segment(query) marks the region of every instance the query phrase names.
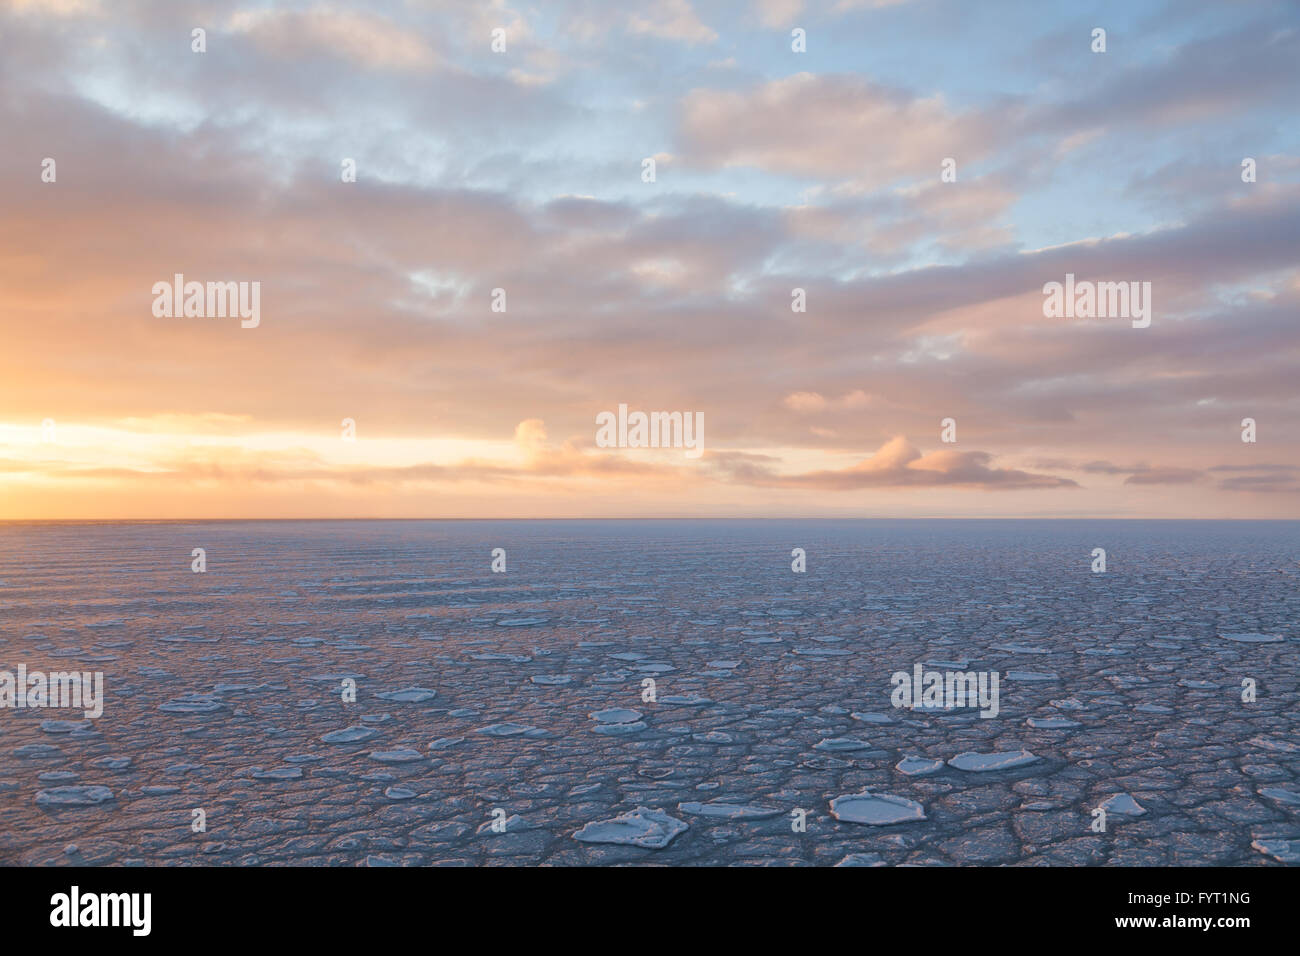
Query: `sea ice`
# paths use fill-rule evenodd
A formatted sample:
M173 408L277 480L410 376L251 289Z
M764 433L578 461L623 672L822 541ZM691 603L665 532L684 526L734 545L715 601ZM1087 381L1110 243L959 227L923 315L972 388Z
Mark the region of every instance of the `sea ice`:
M637 721L643 716L639 711L623 708L610 708L590 713L590 718L604 724L610 724L629 723Z
M114 799L113 794L108 787L97 785L81 786L60 786L39 791L36 796L36 803L41 806L56 807L72 807L95 806Z
M536 729L531 726L508 722L503 722L479 728L476 732L499 737L507 737L525 734Z
M609 723L600 723L591 729L595 733L607 736L619 736L633 734L645 729L648 725L643 721L631 721L633 722Z
M1001 752L987 753L965 752L956 756L948 761L949 765L961 770L971 772L983 772L1009 769L1026 765L1039 761L1041 758L1026 750L1011 752Z
M173 699L159 706L159 710L170 713L191 714L209 713L219 710L224 706L223 702L215 699L209 695L192 694Z
M1100 808L1112 815L1133 816L1140 816L1148 812L1133 797L1126 793L1119 793L1110 797L1101 804Z
M897 770L905 775L912 776L926 775L941 770L944 765L943 759L934 759L908 755L903 758L896 766Z
M830 801L831 813L838 821L880 826L927 820L922 804L897 795L863 792L856 794L839 796Z
M1300 793L1282 788L1270 787L1262 788L1257 792L1262 796L1274 800L1282 804L1292 806L1300 806Z
M1283 839L1256 839L1251 844L1252 848L1272 857L1283 863L1290 864L1300 863L1300 839L1291 840Z
M608 820L589 823L574 833L573 838L581 842L626 845L652 849L662 849L688 828L687 824L660 810L639 807Z
M372 751L369 755L370 759L385 763L393 764L414 762L425 759L422 753L416 750L408 748L399 748L385 751Z
M1037 729L1072 729L1080 727L1080 723L1066 718L1056 717L1028 717L1027 722L1028 726Z
M342 744L363 741L379 735L379 731L369 727L354 726L326 733L320 738L323 742L333 744Z
M253 768L251 775L254 779L265 780L284 780L301 779L303 775L302 769L298 767L288 767L264 771L259 768Z
M399 702L421 702L433 699L436 695L436 691L431 689L419 687L412 687L396 691L379 693L374 696L384 700Z
M677 804L679 810L692 815L733 820L749 820L766 819L783 814L783 809L751 805L724 803L710 803L686 802Z

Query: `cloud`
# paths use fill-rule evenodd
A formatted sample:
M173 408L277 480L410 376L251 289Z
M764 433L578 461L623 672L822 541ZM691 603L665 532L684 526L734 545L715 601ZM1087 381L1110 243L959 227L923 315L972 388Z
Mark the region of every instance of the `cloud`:
M1185 484L1197 481L1202 477L1201 472L1195 469L1170 467L1145 469L1137 471L1127 477L1124 483L1131 485Z
M648 35L693 44L714 42L718 35L700 20L688 0L658 0L653 4L647 5L640 11L628 15L627 28L629 33Z
M261 49L270 55L291 58L322 52L367 68L401 70L426 70L434 65L436 58L432 49L417 35L380 15L323 8L306 10L242 10L231 15L227 23L231 32L250 35Z
M984 452L935 451L925 455L902 436L897 436L884 444L870 457L849 468L834 470L821 470L795 474L778 474L769 468L750 465L729 467L732 476L743 482L782 488L813 488L830 491L848 491L869 488L960 486L987 489L1013 489L1020 490L1077 487L1077 483L1069 479L1011 469L988 467L994 456Z
M855 76L804 72L741 90L695 89L682 102L679 134L684 162L707 167L755 167L778 173L881 185L897 179L916 177L920 170L933 170L937 179L941 159L954 155L968 162L987 153L997 134L997 117L957 113L948 108L940 96L922 98Z

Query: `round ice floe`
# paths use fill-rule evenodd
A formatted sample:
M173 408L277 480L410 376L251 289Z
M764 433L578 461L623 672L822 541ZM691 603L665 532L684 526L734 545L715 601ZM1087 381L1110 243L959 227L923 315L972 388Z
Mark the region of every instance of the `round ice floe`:
M614 724L635 722L641 718L642 714L638 711L625 708L610 708L590 713L588 717L602 724Z
M479 728L476 732L492 736L504 737L515 736L525 734L536 729L531 726L508 722L503 722Z
M1037 729L1044 729L1055 730L1080 728L1080 723L1069 719L1060 717L1028 717L1027 722L1028 726Z
M412 687L396 691L377 693L377 697L384 700L399 702L421 702L429 700L436 696L436 691L431 689L418 687Z
M971 772L983 772L1009 769L1026 765L1039 761L1041 758L1026 750L1011 752L1002 752L986 753L966 752L958 755L948 761L949 765L961 770Z
M839 821L879 826L927 820L922 804L900 796L864 792L857 794L840 796L830 801L831 814Z
M374 751L369 754L370 759L385 763L406 763L418 761L424 759L423 755L418 751L410 748L399 748L385 751Z
M223 702L207 695L199 695L195 694L176 698L160 705L159 710L170 713L191 714L209 713L219 710L224 706Z
M698 695L668 695L663 697L659 698L659 703L679 706L702 706L714 703L709 699Z
M853 712L849 715L854 719L862 722L874 724L887 725L897 723L897 719L892 715L885 713L863 712Z
M568 675L537 675L530 678L532 682L539 685L552 685L556 686L568 684L574 679Z
M572 837L580 842L625 845L653 849L662 849L688 828L687 824L670 816L665 811L638 807L633 810L619 815L609 820L589 823L574 833Z
M814 745L814 749L833 752L845 752L866 749L870 746L864 741L852 738L826 738Z
M912 776L926 775L937 772L943 768L945 762L941 759L934 759L911 755L907 755L896 765L896 769L905 775Z
M354 726L326 733L320 738L323 742L333 744L342 744L363 741L379 735L379 731L369 727Z
M107 787L99 785L61 786L39 791L36 796L36 803L41 806L54 807L75 807L96 806L115 799L112 791Z
M1241 643L1276 643L1284 641L1283 635L1246 632L1236 632L1230 633L1226 632L1219 634L1219 637L1228 640Z

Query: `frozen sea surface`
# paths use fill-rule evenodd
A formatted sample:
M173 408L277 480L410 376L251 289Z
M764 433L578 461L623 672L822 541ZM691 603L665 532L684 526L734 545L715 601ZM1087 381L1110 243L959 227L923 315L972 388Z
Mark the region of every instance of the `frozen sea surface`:
M52 709L0 709L0 864L756 864L1279 865L1300 863L1300 525L1285 522L762 521L750 522L281 522L0 525L0 669L103 671L104 716ZM1000 673L997 716L971 708L893 708L891 675L919 665ZM1091 574L1092 548L1106 547L1109 571ZM791 548L807 550L807 574L790 572ZM509 571L491 573L491 550L506 548ZM190 572L193 548L207 549L207 573ZM1106 833L1091 832L1096 807L1108 809ZM207 831L192 832L193 809L204 809Z

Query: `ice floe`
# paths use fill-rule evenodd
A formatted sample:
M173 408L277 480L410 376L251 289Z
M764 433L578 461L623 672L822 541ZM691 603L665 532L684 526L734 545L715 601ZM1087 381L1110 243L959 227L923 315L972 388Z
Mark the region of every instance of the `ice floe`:
M589 823L573 833L573 838L581 842L625 845L651 849L662 849L688 829L688 825L661 810L638 807L608 820Z
M375 695L377 698L388 701L415 703L422 702L432 699L436 696L436 691L431 689L419 687L410 687L398 691L382 692Z
M393 750L373 751L369 753L369 758L379 762L393 764L408 763L423 760L424 756L420 751L409 748L398 748Z
M354 726L326 733L320 738L323 742L331 744L343 744L364 741L379 735L379 731L370 727Z
M298 767L288 767L269 770L263 770L254 767L251 775L254 779L263 780L275 780L279 781L300 779L304 776L302 769Z
M630 723L640 720L642 714L638 711L625 708L610 708L589 713L590 718L600 723L609 724Z
M595 733L606 736L622 736L637 733L647 728L647 724L643 721L630 721L632 722L608 723L599 723L591 729Z
M855 738L825 738L814 745L814 749L823 751L836 752L844 752L868 749L870 745L866 742Z
M1300 863L1300 839L1265 838L1253 840L1251 847L1283 863L1290 864Z
M1219 634L1220 638L1239 643L1278 643L1284 641L1283 635L1248 632L1224 632Z
M63 786L40 790L36 796L36 803L41 806L50 807L75 807L96 806L115 799L113 793L108 787L100 785L83 785L81 786Z
M1148 812L1132 796L1126 793L1118 793L1103 801L1100 806L1107 814L1127 816L1140 816Z
M838 821L879 826L927 820L923 805L907 798L888 794L878 794L869 792L839 796L830 801L830 811Z
M1061 717L1028 717L1027 725L1036 729L1047 729L1051 730L1074 729L1082 726L1079 722Z
M752 805L716 802L712 803L686 802L677 804L680 811L692 815L731 820L751 820L766 819L780 815L784 812L781 808L774 808Z
M159 706L159 710L170 713L187 714L200 714L214 712L220 710L225 706L224 702L210 695L190 694L175 698Z
M536 727L509 722L502 722L478 728L476 732L491 736L504 737L519 736L535 731Z
M1275 787L1265 787L1258 790L1260 795L1284 805L1291 806L1300 806L1300 793L1293 791Z
M911 755L907 755L896 765L896 769L905 775L912 776L926 775L937 772L945 766L945 762L941 759L934 759Z
M971 772L985 772L1009 769L1023 766L1037 762L1042 759L1027 750L986 753L966 752L959 754L948 761L949 765L961 770Z

